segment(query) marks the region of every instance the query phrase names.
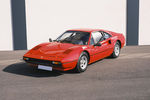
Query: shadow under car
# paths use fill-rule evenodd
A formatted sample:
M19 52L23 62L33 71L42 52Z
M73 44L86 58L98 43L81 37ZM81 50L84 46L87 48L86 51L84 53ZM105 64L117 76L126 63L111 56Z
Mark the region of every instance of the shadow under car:
M59 76L64 74L59 71L55 71L57 70L50 71L38 70L37 67L32 67L27 64L28 63L22 62L18 62L20 63L16 63L9 65L2 70L5 72L11 73L15 74L28 76L35 77L54 77Z

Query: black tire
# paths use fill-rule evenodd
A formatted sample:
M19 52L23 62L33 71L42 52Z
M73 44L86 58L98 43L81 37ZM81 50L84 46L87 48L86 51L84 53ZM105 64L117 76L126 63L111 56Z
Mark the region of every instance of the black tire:
M78 72L78 73L84 72L87 69L88 61L89 61L89 58L86 52L83 52L80 55L79 59L78 59L77 65L76 65L75 72ZM85 60L85 62L82 61L80 61L84 59ZM81 64L83 64L81 65ZM82 62L83 62L83 63ZM84 65L85 64L85 65ZM83 66L82 66L83 65Z
M112 52L111 57L115 58L119 57L121 48L120 45L121 44L117 41L114 47L113 54Z

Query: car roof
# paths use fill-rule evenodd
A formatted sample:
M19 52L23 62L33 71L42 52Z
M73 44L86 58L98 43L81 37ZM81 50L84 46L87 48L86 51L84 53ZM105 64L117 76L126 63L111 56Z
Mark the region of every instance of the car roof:
M80 31L89 32L98 31L102 31L102 29L97 29L85 28L82 28L78 29L71 29L67 31Z

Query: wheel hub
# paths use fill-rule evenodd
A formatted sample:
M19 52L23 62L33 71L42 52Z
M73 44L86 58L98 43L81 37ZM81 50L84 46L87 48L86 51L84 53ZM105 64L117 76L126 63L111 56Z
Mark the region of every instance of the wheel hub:
M118 56L120 52L120 48L119 45L116 45L115 48L115 55Z
M87 57L86 56L82 56L80 61L80 65L81 69L85 69L87 66Z

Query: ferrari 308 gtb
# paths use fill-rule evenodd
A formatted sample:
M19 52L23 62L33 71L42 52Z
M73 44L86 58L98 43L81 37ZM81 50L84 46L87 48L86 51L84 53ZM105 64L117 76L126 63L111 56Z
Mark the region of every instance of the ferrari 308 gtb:
M52 71L52 69L56 70L65 71L74 69L77 72L83 72L87 69L87 65L96 61L104 58L110 56L113 58L117 58L119 56L121 48L123 47L125 43L125 39L123 35L123 34L118 33L110 31L108 31L100 29L71 29L73 30L68 30L61 35L55 40L52 41L50 38L50 42L40 44L36 46L30 50L23 56L23 60L31 65L35 66L39 69L47 70Z

